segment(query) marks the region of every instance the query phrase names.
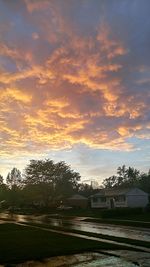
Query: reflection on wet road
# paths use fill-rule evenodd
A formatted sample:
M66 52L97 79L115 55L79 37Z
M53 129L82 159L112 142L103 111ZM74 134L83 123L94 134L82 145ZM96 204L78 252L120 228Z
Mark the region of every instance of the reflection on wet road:
M71 230L72 229L90 232L94 233L107 235L121 237L146 241L150 241L150 229L143 229L145 228L136 229L132 227L113 225L109 225L105 224L95 223L80 221L74 221L76 220L71 221L65 220L55 219L51 219L50 221L49 219L49 224L55 226L61 226L63 227Z
M150 243L150 229L146 228L137 228L126 226L111 225L91 222L85 222L80 220L76 218L71 220L60 219L56 219L45 216L34 216L20 215L0 214L0 218L5 219L12 219L18 222L36 222L41 223L45 222L49 224L51 226L60 226L65 228L68 230L78 230L85 231L93 233L108 235L113 236L122 237L139 240L144 241L149 241Z
M109 266L114 267L118 266L125 267L134 267L138 266L149 267L150 257L150 253L144 252L140 252L124 250L117 250L113 251L104 251L89 253L84 253L76 255L64 256L63 257L59 256L48 259L41 262L30 262L30 266L33 267L37 266L41 267L48 266L52 266L56 267L61 266L92 267L100 266L107 267ZM136 239L144 241L150 241L150 229L129 227L125 226L112 225L96 223L86 222L82 221L81 218L67 219L57 219L46 216L34 216L20 215L1 213L0 218L2 223L4 219L14 220L14 221L23 223L24 222L45 223L51 226L59 226L64 227L64 229L70 230L74 229L83 231L87 231L93 233L97 233L104 234L112 236L124 237L132 239ZM29 266L29 262L23 264L24 267ZM69 265L63 265L67 263Z

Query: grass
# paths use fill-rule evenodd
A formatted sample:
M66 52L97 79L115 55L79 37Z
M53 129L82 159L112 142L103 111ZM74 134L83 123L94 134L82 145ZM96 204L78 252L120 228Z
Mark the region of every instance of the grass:
M97 249L120 249L120 246L116 245L109 244L105 242L101 242L84 239L76 237L69 236L61 234L54 233L31 227L24 226L11 223L0 224L0 264L9 264L23 262L29 260L41 260L50 257L60 255L64 255L77 253L85 251L93 251ZM121 248L123 249L123 245Z

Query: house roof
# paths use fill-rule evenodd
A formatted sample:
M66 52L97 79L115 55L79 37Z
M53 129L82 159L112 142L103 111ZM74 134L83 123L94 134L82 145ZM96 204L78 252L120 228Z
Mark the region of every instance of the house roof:
M77 194L76 194L71 197L67 199L74 200L86 200L87 198L81 195Z
M95 196L93 197L100 196L108 196L112 197L110 196L120 195L124 195L128 193L130 191L136 188L130 187L127 188L118 188L106 189L102 189L97 193L91 196L91 197Z
M134 188L129 187L131 188L114 189L109 189L105 190L105 195L107 196L122 195L126 194Z

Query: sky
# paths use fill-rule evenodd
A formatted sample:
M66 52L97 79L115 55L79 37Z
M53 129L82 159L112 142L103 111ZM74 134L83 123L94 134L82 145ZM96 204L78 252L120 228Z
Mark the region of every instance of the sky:
M35 0L0 0L0 173L5 177L12 168L16 167L23 171L29 160L50 158L56 162L63 160L81 174L82 181L87 181L93 179L101 183L103 179L116 173L117 167L122 165L131 166L145 172L150 168L150 35L150 0L144 0Z

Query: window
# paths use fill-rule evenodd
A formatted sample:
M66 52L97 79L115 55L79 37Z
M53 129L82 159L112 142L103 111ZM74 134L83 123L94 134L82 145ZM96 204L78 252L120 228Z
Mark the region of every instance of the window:
M106 197L102 197L104 196L100 197L93 197L92 199L94 203L101 202L103 203L106 202Z
M106 202L106 197L100 197L100 202Z
M98 198L97 197L93 197L92 199L94 203L98 202Z
M126 199L125 195L118 195L120 196L115 196L114 198L116 202L125 202L126 200Z

